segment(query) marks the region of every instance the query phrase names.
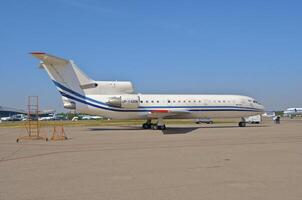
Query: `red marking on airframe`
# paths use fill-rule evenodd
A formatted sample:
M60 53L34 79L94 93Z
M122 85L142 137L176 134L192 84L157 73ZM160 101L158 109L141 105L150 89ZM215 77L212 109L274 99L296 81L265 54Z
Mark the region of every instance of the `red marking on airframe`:
M32 52L29 54L46 54L43 52Z
M170 111L166 110L153 110L152 113L168 113Z

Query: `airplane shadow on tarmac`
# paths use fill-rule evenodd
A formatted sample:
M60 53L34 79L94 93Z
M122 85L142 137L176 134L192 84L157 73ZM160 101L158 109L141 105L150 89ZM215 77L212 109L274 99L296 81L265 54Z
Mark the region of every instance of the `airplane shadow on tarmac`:
M93 128L89 128L90 131L139 131L144 130L140 127L130 126L113 126L111 127L103 127Z
M140 131L145 130L140 127L130 126L115 126L117 127L112 127L94 128L89 128L90 131ZM195 130L201 128L199 127L167 127L167 129L166 130L162 130L163 134L186 134L191 132ZM151 129L150 131L152 131Z
M238 128L242 129L251 128L268 127L270 126L266 125L248 125L245 127L240 127L235 125L225 126L227 125L221 126L215 126L214 124L214 126L198 127L201 128L207 129L210 128L208 129L212 128L216 128L214 129L219 128Z
M166 128L168 129L162 130L163 134L167 135L172 134L186 134L191 133L196 130L202 127L168 127Z
M194 130L201 129L217 129L222 128L220 129L233 128L241 128L237 126L209 126L203 127L205 126L201 126L199 127L167 127L167 129L166 130L162 130L163 134L185 134L193 132ZM268 126L258 125L252 125L245 127L242 129L247 128L265 127L267 127Z
M196 130L199 129L218 129L235 128L239 128L241 127L230 125L232 126L217 126L213 125L215 126L209 126L191 127L170 127L168 126L166 130L162 130L163 134L167 135L172 134L186 134L191 133ZM145 130L140 127L132 126L117 126L113 127L107 127L89 128L90 131L140 131ZM250 125L248 126L240 129L250 128L265 127L268 127L265 125Z

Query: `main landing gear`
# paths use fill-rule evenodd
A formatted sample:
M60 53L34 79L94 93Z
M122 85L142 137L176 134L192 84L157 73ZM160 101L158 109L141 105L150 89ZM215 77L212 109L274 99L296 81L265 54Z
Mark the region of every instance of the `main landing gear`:
M166 128L165 124L163 124L163 119L158 119L157 123L155 124L152 123L150 118L149 120L148 118L147 122L142 125L142 128L145 129L161 130L165 130Z

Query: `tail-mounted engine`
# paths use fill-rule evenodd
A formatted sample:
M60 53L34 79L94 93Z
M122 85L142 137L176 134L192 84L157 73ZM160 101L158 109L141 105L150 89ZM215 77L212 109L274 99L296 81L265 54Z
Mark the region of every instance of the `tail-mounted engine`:
M140 103L139 96L137 95L121 95L123 96L119 96L109 97L107 104L108 104L115 107L130 109L137 108L139 107L139 101Z
M70 100L70 99L67 98L62 96L62 99L64 108L74 110L76 109L76 103L75 102Z

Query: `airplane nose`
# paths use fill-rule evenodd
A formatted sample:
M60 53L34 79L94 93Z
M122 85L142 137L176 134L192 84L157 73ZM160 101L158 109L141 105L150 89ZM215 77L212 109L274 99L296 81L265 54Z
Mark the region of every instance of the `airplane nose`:
M262 104L259 108L263 113L265 112L265 108Z

